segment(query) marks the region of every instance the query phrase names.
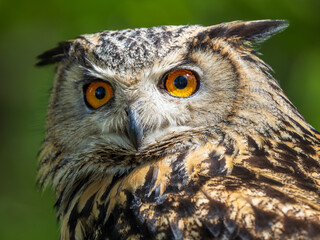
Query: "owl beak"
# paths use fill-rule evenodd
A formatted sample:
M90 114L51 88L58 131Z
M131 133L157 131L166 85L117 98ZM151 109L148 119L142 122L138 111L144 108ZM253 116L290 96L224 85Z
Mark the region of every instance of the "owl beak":
M135 148L137 151L140 147L143 134L143 130L139 123L139 121L137 121L137 115L134 110L130 109L129 108L126 112L128 116L128 120L126 129L128 137Z

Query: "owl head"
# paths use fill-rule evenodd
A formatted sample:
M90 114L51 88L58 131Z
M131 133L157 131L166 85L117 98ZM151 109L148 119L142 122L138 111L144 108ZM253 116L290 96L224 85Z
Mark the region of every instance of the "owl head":
M124 171L135 161L137 155L149 156L151 152L162 155L167 151L175 151L180 147L187 147L192 141L193 133L201 131L209 133L212 129L216 130L230 128L235 135L245 132L269 134L283 116L282 111L289 116L296 114L294 108L284 95L277 83L268 72L270 68L255 55L255 46L288 26L288 22L281 20L262 20L264 21L234 22L207 27L199 26L166 26L116 31L107 31L81 36L73 40L60 43L59 46L40 55L38 65L57 63L57 71L48 108L46 136L40 151L40 182L44 182L50 177L54 179L65 165L74 166L67 171L74 169L75 164L104 164L102 171Z

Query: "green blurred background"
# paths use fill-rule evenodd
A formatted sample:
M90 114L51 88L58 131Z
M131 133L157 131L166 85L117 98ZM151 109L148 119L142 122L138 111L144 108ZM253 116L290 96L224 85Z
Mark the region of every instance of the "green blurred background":
M55 67L35 68L35 56L56 45L59 41L71 39L81 34L110 29L117 29L170 24L191 24L212 25L217 23L235 20L274 19L288 19L291 25L287 30L264 43L260 50L263 54L262 58L274 68L274 74L289 97L305 117L316 129L320 130L320 0L173 0L151 1L142 0L94 1L77 1L57 0L53 1L33 0L26 1L0 0L0 25L1 33L0 42L1 62L0 66L2 75L0 95L0 104L2 114L0 128L1 133L0 208L0 239L58 239L59 225L55 219L55 212L52 207L54 201L51 189L41 192L35 187L35 180L37 164L36 154L44 134L44 124L46 107Z

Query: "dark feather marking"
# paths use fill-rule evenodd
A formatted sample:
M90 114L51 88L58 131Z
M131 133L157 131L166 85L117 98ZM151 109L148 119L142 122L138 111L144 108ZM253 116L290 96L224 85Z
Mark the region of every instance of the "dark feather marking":
M235 166L237 165L233 166L231 174L232 175L239 177L243 180L252 180L256 179L256 177L255 173L252 172L246 168L241 166Z
M79 216L78 209L77 211L78 205L78 201L74 206L70 214L68 221L69 230L70 234L70 240L75 240L75 228L78 222Z
M310 130L314 132L316 134L320 134L320 132L318 132L315 128L311 127L310 126Z
M298 143L298 145L306 154L311 155L316 155L316 153L315 149L314 149L309 141L306 141Z
M245 55L241 55L241 58L245 61L251 62L252 63L256 65L259 65L259 62L251 56L248 54L243 54Z
M311 221L313 222L308 222L308 229L307 227L308 237L311 239L315 239L315 237L320 237L320 224L317 222Z
M119 218L121 211L118 206L115 206L113 210L105 224L103 224L102 229L102 234L96 239L100 240L104 240L108 238L106 237L109 237L109 239L123 239L120 234L119 231L119 227L122 227L120 226L119 226L117 221ZM105 210L106 212L106 209Z
M170 225L170 220L167 216L167 221L169 222L169 226L167 226L167 228L158 232L157 233L157 234L162 233L164 234L165 238L166 239L171 240L175 240L173 230Z
M103 203L105 204L98 204L97 207L99 214L97 219L96 220L96 224L100 225L101 224L105 221L106 217L106 215L108 207L109 204L107 203ZM110 220L112 223L112 216ZM110 218L109 216L108 220L109 222L109 218Z
M68 201L66 208L64 210L64 214L66 214L69 209L71 203L75 196L80 190L84 185L84 184L88 183L88 182L92 176L93 175L89 174L83 179L80 179L80 181L75 183L73 190L69 197L67 201Z
M255 55L251 55L247 53L243 52L241 55L241 58L245 61L251 62L252 63L270 80L272 80L268 83L275 89L280 90L280 89L279 85L278 88L277 88L273 86L278 84L277 83L273 78L269 71L272 71L272 69L268 64L261 62L254 58L252 57ZM252 54L259 55L259 53L255 51L251 51L250 53ZM275 83L272 82L274 81Z
M271 140L265 139L263 142L265 146L270 147L268 148L273 148L273 146L271 142L269 141Z
M249 146L251 154L253 157L251 158L261 158L261 159L263 162L262 158L266 158L264 159L269 162L269 165L272 165L272 164L267 158L268 155L269 157L269 153L263 148L260 148L254 139L249 136L247 136L248 144L248 148ZM271 167L273 166L269 166Z
M226 231L225 225L224 225L222 220L223 218L226 214L228 208L227 207L224 203L217 201L209 197L205 191L201 190L201 191L204 195L209 201L208 206L208 212L206 216L207 219L219 219L218 223L215 225L213 225L208 222L207 221L206 226L210 232L211 233L212 233L214 237L218 237L218 236L223 234L224 231ZM206 221L204 220L202 219L202 221Z
M112 181L108 186L102 195L100 199L101 202L105 201L110 192L112 188L121 177L121 176L118 175L114 175L112 179Z
M92 195L87 201L85 205L81 211L80 214L82 218L86 218L90 216L88 215L90 215L92 210L93 204L94 198L95 200L96 193Z
M202 224L197 230L202 239L211 239L213 235L213 234L206 224L199 219Z
M143 233L143 239L152 239L153 235L150 231L145 222L146 221L138 221L138 209L131 207L134 205L132 204L135 200L134 197L131 192L127 191L125 192L127 199L125 208L122 210L124 219L123 218L123 222L124 222L130 226L130 231L129 229L128 235L135 234ZM121 229L119 225L117 223L117 228Z
M41 188L43 188L45 183L49 177L50 176L50 172L46 174L43 176L42 174L41 178L38 178L36 183L38 187L39 186Z
M294 172L290 174L297 182L297 186L298 186L303 189L314 192L317 192L319 195L319 190L317 186L314 182L312 178L308 176L304 173L300 171L300 170L297 166L293 165L294 167Z
M188 194L196 194L207 182L207 181L211 179L211 178L207 176L200 175L196 178L198 179L191 180L193 181L188 182L188 184L183 187L180 192L183 190L184 191L188 192Z
M156 182L158 174L158 169L153 166L151 166L148 171L145 177L145 181L143 186L139 187L140 188L136 190L135 195L141 198L143 197L147 197L148 198L149 196L153 198L152 194L150 194L150 190L154 187L154 185Z
M158 212L162 214L168 214L170 210L172 207L172 202L167 198L165 198L161 204L157 204L155 207L155 212Z
M107 236L108 233L106 228L103 227L103 224L106 218L106 216L108 204L98 204L97 207L99 213L98 218L94 220L93 227L93 229L97 229L102 228L102 233L101 231L100 235L96 238L100 240L105 240ZM106 226L110 226L110 227L112 230L115 224L115 221L112 215L113 214L111 214L108 219L106 225Z
M297 133L293 131L287 131L288 134L294 139L299 142L300 142L304 140L302 136Z
M230 144L231 145L227 146L227 148L225 152L225 154L230 155L230 156L233 155L234 151L235 151L234 146Z
M302 149L305 153L311 155L315 155L316 153L312 146L312 143L295 132L289 131L286 132L291 135L297 142L297 146Z
M222 25L215 27L211 29L207 32L206 31L206 35L208 35L210 39L218 38L223 36L228 32L228 28L225 26L220 26Z
M305 128L299 123L289 116L288 116L293 123L304 133L307 135L312 136L313 136L313 134ZM295 109L296 109L294 106L292 107Z
M187 217L189 217L193 216L196 210L195 203L193 203L187 193L183 194L188 197L186 198L179 198L179 204L175 209L175 211L179 217L177 218L179 219Z
M188 151L184 151L186 152L181 153L177 158L172 164L172 172L170 180L170 184L166 189L164 193L164 194L171 193L178 193L181 189L182 186L187 182L188 176L186 170L184 166L184 162L185 157L188 153Z
M238 234L239 239L244 240L251 240L253 239L258 240L259 238L253 236L247 229L243 227L244 228L241 228L239 229L237 234Z
M183 239L183 230L178 227L178 222L176 221L177 222L170 221L169 217L167 220L168 220L170 228L171 231L173 236L172 235L172 239L179 240ZM167 236L166 237L167 239Z
M225 218L224 223L226 227L226 229L230 236L230 238L234 238L237 233L237 229L238 227L237 223L233 220L232 220L229 218Z
M296 157L292 157L292 156L285 153L279 152L280 157L279 158L275 158L275 160L276 160L278 164L285 168L287 168L292 171L292 169L297 169L297 162L296 164L297 159Z
M54 156L53 157L49 156L41 160L40 165L39 164L38 169L48 163L49 160L51 163L55 162L56 159L62 154L62 150L57 150L54 154Z
M288 216L285 216L284 221L284 229L285 233L289 235L303 231L307 231L308 235L307 236L311 238L318 237L320 236L320 224L316 222L308 220L307 222L304 218L303 220Z
M78 201L75 205L70 214L70 216L68 222L70 235L70 239L75 239L75 229L78 222L82 219L86 220L90 215L92 210L93 204L94 199L96 194L93 194L88 200L83 208L79 214L78 209ZM86 234L86 236L92 235L94 233L90 232L91 231L93 231L91 228L89 232L84 233Z
M247 136L248 146L249 147L254 149L254 151L256 151L260 148L259 147L255 140L249 136Z
M293 128L292 124L289 122L285 120L282 120L282 123L286 126L290 128ZM284 130L285 130L285 129L284 128Z
M255 225L259 228L270 228L272 225L272 221L277 218L277 214L273 212L271 212L265 211L256 207L252 205L253 206L251 206L254 211L255 217Z
M252 156L245 160L250 166L255 167L262 169L275 169L274 165L270 162L266 156Z
M299 153L299 156L303 162L306 168L306 169L311 170L313 167L316 171L317 170L320 168L320 163L311 157L308 156L302 153Z
M70 163L68 160L64 159L62 159L56 166L55 168L51 170L50 175L51 175L51 179L53 180L60 169L63 169L67 164L71 164Z
M97 61L100 62L98 61L103 61L102 57L100 56L102 55L100 55L94 51L92 51L92 54Z
M310 177L306 177L305 180L306 181L301 181L297 183L297 187L298 186L303 189L307 190L311 192L316 192L319 196L320 192L318 188Z
M282 90L281 89L281 88L276 81L272 81L274 82L269 82L269 86L277 92Z
M221 176L221 175L225 176L226 174L225 166L226 166L225 158L223 157L222 159L220 155L216 155L216 153L217 152L213 151L209 154L209 158L203 161L205 163L209 163L210 165L208 166L209 172L208 174L211 176Z
M101 225L102 233L96 238L100 240L111 239L126 239L127 236L134 234L138 234L143 233L142 239L154 239L154 234L150 230L147 225L144 219L139 216L139 208L141 204L135 204L136 200L130 191L126 191L126 205L123 207L116 205L113 210L107 221L103 223L106 217L107 207L108 209L108 204L98 206L99 212L99 217L96 223L97 226ZM126 226L129 226L129 231L124 233L123 230L126 229Z
M87 54L86 52L89 50L85 49L84 50L83 44L82 44L78 42L78 44L77 42L74 46L75 55L71 57L76 58L73 60L75 60L80 63L82 64L80 65L86 66L87 64L86 58Z
M269 71L272 71L272 68L268 65L265 63L261 66L260 64L259 68L262 73L270 80L277 81L275 80L274 80L272 76ZM266 68L268 69L265 69Z
M58 199L56 201L54 205L54 208L59 209L60 207L61 202L63 198L65 190L67 189L64 187L60 194ZM58 218L60 218L61 214L60 215L59 213Z
M40 186L42 188L49 177L51 177L51 179L52 181L56 173L60 168L59 165L62 163L59 163L58 166L53 169L52 169L44 175L37 179L37 183L36 184ZM48 156L43 160L41 161L39 167L38 165L38 170L45 165L48 164L49 160L52 164L60 155L61 157L62 151L57 151L54 156L55 157Z
M218 224L213 225L213 224L209 222L207 218L203 219L200 219L200 220L202 223L204 227L206 227L209 232L212 236L216 238L217 237L221 234L222 234L224 227L222 220L221 221L220 217L217 223Z
M280 150L285 153L290 157L292 158L296 158L297 154L297 152L292 148L291 148L285 144L283 143L278 143L276 147L279 151Z
M281 202L288 203L296 203L296 201L295 199L291 197L286 194L279 191L270 186L264 185L266 186L262 186L263 191L267 194L266 195L270 197L270 198L274 198L280 200Z
M292 172L289 168L282 166L275 166L274 169L275 172L280 173L286 174L290 175Z
M280 182L270 178L260 175L258 179L262 182L272 185L281 186L282 186L284 185Z
M239 184L240 183L233 180L235 179L231 179L229 180L225 180L224 183L225 189L228 191L236 191L238 189L242 188L242 186L243 185Z

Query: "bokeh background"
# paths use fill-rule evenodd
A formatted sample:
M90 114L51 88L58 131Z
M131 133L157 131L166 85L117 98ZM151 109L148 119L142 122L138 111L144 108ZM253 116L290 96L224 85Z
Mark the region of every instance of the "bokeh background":
M288 19L291 25L287 30L264 43L260 50L263 59L272 66L275 71L274 75L292 101L304 116L316 129L320 130L320 0L175 0L149 1L145 0L89 1L79 0L75 1L59 0L52 1L34 0L23 1L15 0L0 0L0 62L1 83L0 92L0 106L1 110L0 127L0 161L0 239L58 239L59 225L55 219L55 212L52 207L54 201L51 189L41 192L35 186L37 162L36 154L44 134L44 125L46 106L54 73L54 66L39 68L34 67L37 55L48 49L56 46L57 42L73 38L81 34L105 30L172 24L191 24L212 25L217 23L235 20L274 19Z

